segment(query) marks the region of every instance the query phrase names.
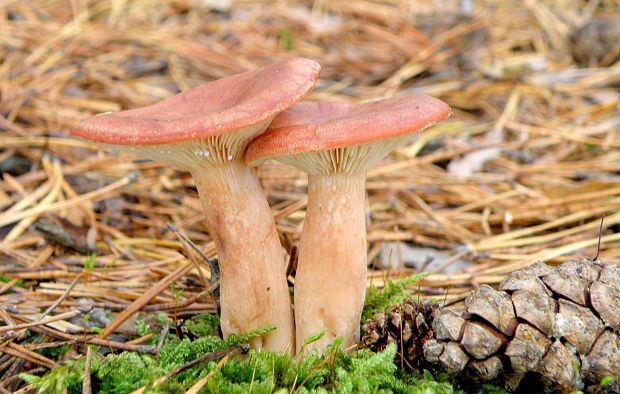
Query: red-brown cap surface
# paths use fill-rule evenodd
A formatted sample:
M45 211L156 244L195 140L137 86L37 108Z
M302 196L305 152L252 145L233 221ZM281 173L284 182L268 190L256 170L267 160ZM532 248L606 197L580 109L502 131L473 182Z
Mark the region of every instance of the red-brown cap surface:
M275 118L266 132L254 139L247 149L246 162L255 165L266 159L305 153L316 152L362 144L405 135L428 127L448 117L451 113L448 105L437 99L424 95L412 95L404 97L393 98L370 102L355 104L328 102L303 102L295 104Z
M71 130L72 135L97 142L116 145L147 145L166 144L223 134L264 122L268 120L305 96L315 86L320 70L320 64L310 59L294 58L256 70L216 80L191 89L162 101L146 107L94 116L86 120Z

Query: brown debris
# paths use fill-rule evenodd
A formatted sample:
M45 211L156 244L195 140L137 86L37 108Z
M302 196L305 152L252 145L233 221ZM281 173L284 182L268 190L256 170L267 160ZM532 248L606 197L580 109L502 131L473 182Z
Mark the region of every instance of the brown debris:
M459 313L470 290L482 284L495 286L510 273L531 264L528 273L543 278L566 258L596 255L600 217L605 215L600 254L601 261L619 261L620 235L611 230L620 223L618 112L620 76L609 41L582 41L580 62L595 68L585 68L573 61L575 32L602 17L616 22L620 15L614 1L587 2L547 1L476 1L470 11L459 10L456 2L352 0L344 2L317 1L314 10L308 1L239 1L215 13L209 2L172 0L154 8L147 2L33 0L8 2L0 8L0 220L0 270L9 282L0 284L1 321L18 325L20 312L38 313L54 304L77 275L85 274L85 279L58 306L53 315L70 311L83 298L115 315L155 287L158 296L137 303L144 309L164 309L171 317L217 310L212 296L195 303L195 296L205 290L195 269L172 282L182 294L177 301L169 286L154 285L187 262L180 243L164 225L171 221L212 258L213 242L205 228L192 179L185 173L67 138L69 128L93 114L145 106L196 85L295 56L309 57L324 65L321 79L308 99L353 102L409 93L428 93L452 105L451 120L423 133L371 170L368 176L370 284L381 287L387 278L398 279L419 271L418 250L447 251L450 257L438 257L428 266L437 272L407 290L423 299L447 300ZM271 162L258 170L281 232L295 245L303 222L306 200L306 180L297 170ZM38 218L51 213L90 229L99 252L91 272L83 267L88 257L52 245L33 226ZM602 312L613 305L616 293L598 284L590 288L590 298L606 325L617 323L613 310ZM620 283L618 264L602 268L599 282L613 287ZM384 250L393 245L414 248L414 257L399 252L388 256ZM472 174L463 178L447 168L457 161ZM391 270L375 269L378 260L393 258Z
M519 272L523 272L522 276L523 275L529 275L539 277L544 277L556 271L550 266L541 261L537 261L527 266L522 270L516 271L512 274L520 275Z
M572 50L573 56L578 63L588 66L608 65L620 58L620 19L616 16L609 17L594 17L588 21L576 31L573 37L573 46Z
M88 228L81 226L77 226L66 219L55 215L49 214L37 220L35 227L43 236L48 242L70 249L74 250L82 254L89 254L100 253L100 250L88 240Z
M431 363L436 363L440 361L440 356L442 355L445 346L443 342L438 341L434 339L431 339L424 343L423 350L424 358Z

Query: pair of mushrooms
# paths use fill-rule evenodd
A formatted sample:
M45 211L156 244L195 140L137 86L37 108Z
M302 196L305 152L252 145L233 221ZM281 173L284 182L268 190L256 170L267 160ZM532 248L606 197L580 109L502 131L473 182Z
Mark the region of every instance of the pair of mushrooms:
M355 345L359 338L359 322L364 301L367 271L365 207L365 174L369 168L406 140L408 134L432 125L450 115L450 108L441 101L421 94L358 104L324 102L297 102L312 90L320 72L320 65L310 59L294 58L270 66L207 83L147 107L93 116L72 129L72 135L144 156L191 172L201 200L208 228L215 242L221 273L221 326L225 337L272 325L279 328L253 341L253 348L274 351L299 351L307 337L327 329L326 334L308 347L322 349L337 337L343 337L343 347ZM274 159L294 166L308 173L308 204L299 246L299 257L295 285L295 320L288 291L285 260L271 211L253 168L268 159Z

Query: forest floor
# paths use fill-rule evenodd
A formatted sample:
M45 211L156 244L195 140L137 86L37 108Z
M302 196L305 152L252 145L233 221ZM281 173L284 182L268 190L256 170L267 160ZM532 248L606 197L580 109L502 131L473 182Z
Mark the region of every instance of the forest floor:
M69 137L69 129L92 114L144 106L199 84L297 56L314 59L322 65L322 74L314 91L305 99L352 102L417 93L429 94L448 103L454 112L449 119L421 133L368 172L367 186L369 202L368 240L369 288L425 271L433 273L406 290L417 297L439 299L458 308L473 286L498 284L506 274L540 259L552 265L574 256L598 257L607 261L620 261L620 4L617 0L477 1L372 0L258 1L169 0L158 2L135 0L33 0L0 2L0 320L9 325L32 323L30 330L0 331L0 391L30 390L18 374L35 370L39 374L91 348L70 345L61 356L34 350L86 341L101 346L92 334L107 328L118 339L107 347L140 353L154 335L139 329L145 318L137 310L159 313L162 329L179 321L216 310L212 295L199 295L205 288L192 260L197 256L167 224L172 223L209 257L214 257L214 245L205 225L191 175L162 164L114 152ZM307 200L305 175L292 167L270 161L258 170L288 253L299 240ZM42 326L42 313L57 320Z

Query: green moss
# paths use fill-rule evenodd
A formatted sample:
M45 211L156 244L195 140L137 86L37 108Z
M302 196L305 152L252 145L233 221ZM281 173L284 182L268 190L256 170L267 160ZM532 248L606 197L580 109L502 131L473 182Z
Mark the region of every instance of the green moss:
M143 386L147 386L146 393L183 393L200 379L209 375L207 382L201 393L332 393L355 393L362 392L385 393L453 393L454 389L447 379L437 379L428 373L422 376L415 376L398 369L394 361L397 349L393 343L380 353L363 350L350 354L339 348L342 341L339 337L328 348L327 355L321 355L315 351L306 352L304 357L253 351L244 356L234 357L219 367L217 361L206 362L181 372L152 388L153 382L178 367L207 354L246 342L277 328L272 326L239 336L232 335L227 341L213 335L219 322L215 315L203 314L192 318L184 323L190 330L203 337L193 340L169 335L156 357L129 352L103 357L94 352L91 361L91 380L94 393L129 393ZM69 361L40 378L25 374L19 375L42 393L80 393L83 378L84 358L74 361ZM369 290L364 311L364 319L407 298L406 286L423 278L427 274L419 274L396 282L389 281L381 292L374 288ZM137 320L136 327L141 336L151 331L145 321ZM319 338L309 338L307 343Z
M128 393L146 385L145 393L184 393L200 379L208 375L208 380L200 393L297 393L301 394L318 393L390 393L437 394L465 393L455 389L455 385L465 387L458 377L440 371L406 372L398 368L394 361L397 351L396 345L392 344L378 354L366 349L350 354L343 351L339 345L343 342L339 337L328 348L327 355L321 355L315 351L306 352L304 356L293 357L283 354L250 351L247 355L233 357L220 366L217 361L206 362L179 373L153 387L154 382L174 369L200 357L244 342L277 328L270 326L244 335L232 336L226 341L212 334L219 323L217 316L204 314L192 318L184 323L192 332L204 336L193 341L188 338L181 339L170 334L156 357L129 352L103 357L94 352L91 361L91 380L94 393ZM30 383L42 393L80 393L83 379L84 357L75 361L69 361L42 377L20 374L22 378ZM395 282L389 281L381 291L371 287L367 295L363 318L367 318L409 297L406 286L423 278L428 274L419 274ZM464 389L468 392L501 393L505 391L495 386L485 385ZM151 329L142 321L138 321L135 326L140 335L147 335ZM322 334L307 338L307 344L319 338ZM161 321L167 320L167 316L162 315Z
M19 374L20 378L31 384L37 389L39 393L61 393L65 392L72 393L80 393L82 386L84 366L84 358L73 361L68 361L62 366L53 369L42 377L39 377L24 373Z
M396 345L390 345L382 353L376 353L366 350L350 354L341 351L339 347L333 347L328 356L321 356L313 350L300 359L280 354L251 352L248 358L244 360L233 359L227 363L209 379L205 392L248 393L269 393L286 392L311 393L326 393L330 392L347 393L453 393L450 384L411 378L407 380L399 378L395 373L397 368L393 361L397 350Z
M294 47L293 43L291 30L287 27L282 27L279 32L279 38L283 48L287 51L291 51Z
M268 326L251 332L246 334L240 335L231 334L228 339L229 346L237 345L243 343L249 342L252 339L256 337L261 336L269 332L278 329L273 324L272 326Z
M93 374L96 379L92 379L94 388L93 392L104 393L129 393L145 385L149 384L158 377L163 375L167 372L152 356L131 352L124 352L118 355L107 355L96 367L92 367Z
M223 349L229 346L227 342L216 336L207 336L192 341L187 338L180 340L178 338L168 339L159 352L159 362L165 369L170 370L204 355L210 353Z
M144 320L140 319L138 319L135 324L135 328L137 332L138 332L140 336L145 336L151 333L150 327L149 326Z
M205 313L193 317L185 321L184 325L193 333L197 335L203 336L210 335L215 335L215 329L219 324L219 316L209 313Z
M362 322L372 318L375 314L383 311L395 304L400 304L407 298L412 297L406 292L406 287L412 283L416 282L430 275L430 273L423 272L408 277L398 281L393 281L389 280L380 292L376 287L370 287L366 295L364 307L362 315Z
M172 337L167 340L156 358L149 355L128 352L102 357L94 351L91 360L91 380L94 393L129 393L143 386L147 387L146 393L183 393L201 378L211 374L201 393L275 393L279 392L316 393L336 392L341 393L373 392L384 393L452 393L451 385L423 379L415 379L408 375L399 376L394 360L397 349L393 344L380 354L365 350L350 354L343 352L338 341L329 347L327 356L320 355L314 350L301 357L293 357L283 354L250 351L246 356L231 358L219 369L216 361L201 364L175 375L153 388L152 383L174 369L206 354L226 348L239 341L249 339L274 328L269 327L226 341L214 336L206 336L193 341ZM24 374L19 375L42 393L80 393L85 362L83 357L75 361L70 361L41 377Z
M54 347L44 348L36 350L35 351L40 354L48 358L55 359L61 356L67 352L71 347L71 345L62 345L64 346Z
M7 283L14 279L14 278L8 276L0 275L0 282L5 283ZM23 279L19 279L15 284L14 286L19 287L24 287L24 283Z

